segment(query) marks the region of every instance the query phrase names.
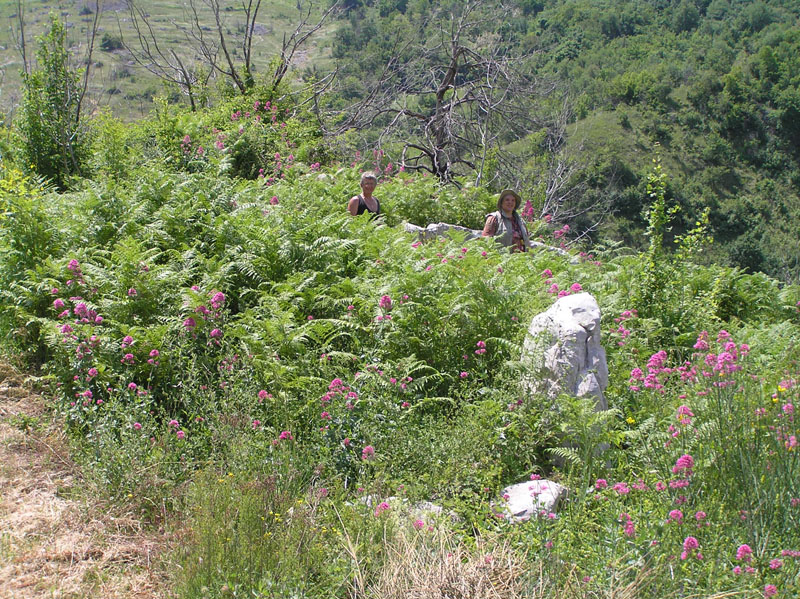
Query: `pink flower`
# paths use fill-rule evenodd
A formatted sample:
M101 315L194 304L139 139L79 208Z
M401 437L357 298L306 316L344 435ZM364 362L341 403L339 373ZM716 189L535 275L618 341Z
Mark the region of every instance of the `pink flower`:
M259 428L261 424L261 421L257 419L254 419L252 423L252 428L255 429Z
M210 337L216 339L222 337L222 332L220 329L216 328L210 332Z
M737 548L736 557L737 560L742 561L749 562L752 554L752 550L748 544L742 544Z
M98 374L98 370L95 368L93 367L88 370L87 375L89 378L93 378L97 376Z
M375 453L374 447L370 445L366 445L362 450L362 460L368 460L373 458Z
M258 396L259 400L263 401L269 397L269 393L265 390L261 390L258 392Z
M282 431L279 436L280 441L281 440L294 440L294 438L291 432L289 431Z
M764 588L764 597L767 598L772 597L776 595L778 591L776 586L772 584L767 584Z
M176 435L177 439L182 440L185 438L185 432L182 430L178 430L176 433Z
M687 536L683 543L683 547L685 551L688 551L699 548L699 542L695 537L691 536Z
M463 379L468 377L468 372L462 371L459 376Z
M672 521L678 524L682 523L683 518L683 514L680 510L676 509L670 511L668 517L668 522Z
M132 297L136 297L138 294L137 290L134 288L129 288L127 292L128 296L134 298Z
M53 305L56 310L61 310L64 308L65 304L63 300L59 298L58 298L53 301Z
M607 488L608 484L606 480L604 479L597 479L595 483L595 487L598 491L599 490Z
M134 382L130 382L128 385L128 389L134 391L137 389L137 384Z
M425 525L424 521L420 519L418 519L414 521L413 526L416 530L421 530Z
M571 285L570 290L575 293L582 291L582 287L579 283L575 283Z
M672 469L673 474L678 474L685 471L686 475L688 476L692 474L692 470L694 466L694 461L691 455L685 454L677 460L675 465Z
M392 302L391 297L387 295L382 295L379 301L379 307L384 310L389 311L392 307Z
M196 326L196 322L193 317L189 317L184 320L183 325L188 331L193 330Z
M226 299L224 293L217 291L212 294L211 303L213 308L218 309L223 305Z
M780 569L783 565L783 564L782 560L778 559L772 559L769 563L769 568L775 570Z
M139 422L134 422L133 427L136 430L141 430L142 426Z
M388 502L384 501L377 505L374 513L376 517L381 515L384 512L390 509Z
M178 427L179 425L178 421L174 419L173 419L169 421L168 425L171 427Z
M627 483L623 482L618 482L611 488L616 492L621 495L627 495L630 491L629 487L628 487Z
M691 423L691 419L694 415L690 408L686 405L682 405L678 407L676 415L677 420L685 424Z

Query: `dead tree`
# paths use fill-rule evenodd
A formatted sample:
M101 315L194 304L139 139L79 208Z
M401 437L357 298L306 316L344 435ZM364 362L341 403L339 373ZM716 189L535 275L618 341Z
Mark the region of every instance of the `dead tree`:
M17 0L17 13L11 20L10 28L11 36L14 41L16 47L20 54L23 66L22 70L25 75L30 74L30 67L27 54L27 49L25 29L25 15L26 9L24 0ZM16 18L17 26L16 30L14 26L14 18Z
M123 46L127 49L136 63L163 81L176 85L188 99L192 112L197 110L196 86L205 85L211 75L211 70L204 71L195 57L187 58L166 45L166 40L161 40L154 29L148 13L132 0L126 0L131 24L136 42L132 43L124 38L120 24L119 31ZM185 28L181 27L185 37L188 39Z
M220 0L189 0L185 7L184 23L172 22L182 35L185 46L181 53L167 47L166 40L160 39L152 25L149 16L135 0L126 0L136 39L135 44L125 43L125 46L139 64L163 80L177 85L188 98L192 109L196 109L196 85L207 83L210 77L217 76L226 78L240 94L247 94L254 86L253 42L257 29L257 19L263 0L243 0L244 25L233 29L242 32L238 36L231 33ZM306 10L298 3L301 14L300 22L289 37L284 36L281 51L270 86L274 94L289 68L296 52L309 37L321 27L326 19L337 7L337 2L326 10L315 24L308 23L314 6L310 2ZM240 51L243 60L239 63L234 59Z
M320 29L328 17L338 11L339 5L339 0L335 0L315 24L310 25L309 20L313 4L309 4L306 13L288 39L284 33L281 50L272 80L271 93L274 95L277 91L292 62L294 56L297 51L314 33ZM297 6L298 10L302 10L299 0Z
M91 26L87 31L87 46L85 64L85 68L83 72L83 80L78 102L76 118L76 123L80 121L82 108L83 108L88 88L91 69L93 62L93 55L98 28L103 7L103 0L95 0L95 8Z
M553 91L555 84L537 79L526 68L527 58L503 53L498 27L510 10L497 3L484 0L469 0L463 3L453 3L447 13L438 15L433 28L419 32L419 38L398 41L380 75L366 90L363 97L346 111L346 116L334 115L335 127L326 127L328 134L337 135L348 130L364 131L378 128L377 145L402 147L398 160L406 170L429 172L450 183L459 175L473 175L478 182L498 176L498 172L488 173L487 165L491 153L492 163L503 164L511 159L503 154L506 145L544 126L533 107L534 100Z

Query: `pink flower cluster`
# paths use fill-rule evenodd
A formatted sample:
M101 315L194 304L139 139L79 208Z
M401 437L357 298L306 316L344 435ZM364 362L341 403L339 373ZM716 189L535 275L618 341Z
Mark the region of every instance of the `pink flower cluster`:
M687 536L683 543L683 550L680 556L681 560L685 560L692 556L693 552L695 558L699 560L703 560L703 554L699 551L695 551L699 549L699 541L693 536Z
M630 515L626 512L620 513L619 520L620 522L624 523L623 530L624 535L628 537L634 537L636 533L635 532L635 526Z
M564 238L566 234L570 231L570 228L568 224L565 224L561 229L557 230L553 233L553 235L555 239L559 239Z
M615 317L614 321L617 325L617 327L610 330L610 334L614 336L619 336L619 341L617 341L617 346L624 346L627 338L631 335L631 330L625 326L626 321L636 318L638 315L637 310L633 309L634 310L625 310L617 317Z

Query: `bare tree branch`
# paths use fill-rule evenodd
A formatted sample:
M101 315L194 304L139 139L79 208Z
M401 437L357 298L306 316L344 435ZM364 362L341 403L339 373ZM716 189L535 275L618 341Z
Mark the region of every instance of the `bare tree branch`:
M166 82L174 84L188 97L192 112L197 109L195 85L205 85L212 73L210 69L202 74L198 65L189 63L173 49L164 47L152 25L148 14L132 0L127 0L131 26L136 34L136 45L129 44L124 40L121 24L119 28L120 36L125 47L129 52L136 63ZM215 55L213 49L207 46L205 50L214 61ZM181 29L188 43L192 39L185 29Z
M309 37L321 28L323 24L329 16L339 9L339 0L336 0L322 15L316 24L305 30L313 7L313 3L309 3L308 8L305 15L287 40L284 34L278 65L273 76L272 87L272 94L276 92L288 69L291 63L295 53L305 42Z
M17 0L17 12L16 17L19 28L19 32L14 30L13 20L10 25L11 36L14 40L15 45L21 56L23 67L23 71L26 75L30 73L30 67L27 55L27 50L25 28L25 4L24 0Z
M81 112L87 91L92 64L93 52L101 14L103 5L103 0L95 0L95 6L94 15L91 28L87 33L87 48L82 88L78 99L75 119L77 125L80 122Z

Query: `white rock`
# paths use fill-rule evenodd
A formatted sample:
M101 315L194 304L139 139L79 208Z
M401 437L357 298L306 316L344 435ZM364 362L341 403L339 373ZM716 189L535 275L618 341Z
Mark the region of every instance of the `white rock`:
M444 223L436 223L428 225L424 228L407 222L403 225L406 232L417 234L420 240L425 241L442 236L447 237L449 231L457 231L465 234L465 240L477 239L482 237L482 230L476 230L461 226ZM531 240L531 247L541 249L557 253L568 258L571 255L566 250L548 245L541 242ZM575 263L579 262L579 257L571 257L570 262Z
M605 352L600 343L601 330L600 325L601 312L595 299L590 293L577 293L558 299L552 307L532 319L523 347L523 361L530 368L530 375L526 377L525 384L529 391L555 399L559 394L566 393L579 397L592 396L595 400L597 410L608 410L608 405L603 393L608 384L608 369Z
M567 495L567 488L560 484L548 480L540 479L520 483L506 487L502 492L502 499L495 502L495 509L504 514L507 520L514 522L524 521L537 516L546 516L551 513L555 513L560 502Z

